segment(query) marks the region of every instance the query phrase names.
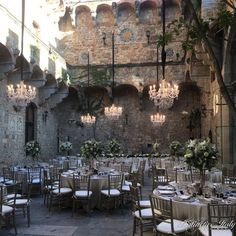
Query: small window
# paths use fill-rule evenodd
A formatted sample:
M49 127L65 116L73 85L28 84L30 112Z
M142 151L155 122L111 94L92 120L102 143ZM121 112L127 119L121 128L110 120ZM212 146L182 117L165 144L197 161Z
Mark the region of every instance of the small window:
M31 62L33 62L39 65L40 61L40 51L38 47L36 46L31 45L30 48Z
M35 126L36 120L36 109L37 109L35 104L31 103L26 107L26 112L25 129L25 142L27 143L28 141L35 140L35 132L36 124Z

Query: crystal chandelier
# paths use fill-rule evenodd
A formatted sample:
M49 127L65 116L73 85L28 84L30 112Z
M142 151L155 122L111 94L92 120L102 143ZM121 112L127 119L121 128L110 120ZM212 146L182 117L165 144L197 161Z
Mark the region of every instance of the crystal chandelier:
M106 115L109 119L113 120L116 120L122 115L123 109L122 107L115 106L113 102L112 106L108 107L105 107L104 111L105 117ZM114 89L114 73L115 75L114 66L114 31L112 34L112 99L114 99L113 95Z
M91 115L89 113L86 115L81 116L81 121L86 124L91 125L95 123L96 119L96 117Z
M162 114L158 113L154 114L156 115L151 115L151 121L154 125L159 126L163 125L164 121L165 123L166 116Z
M21 35L21 51L20 60L21 58L20 64L21 80L19 84L15 85L11 84L7 86L7 92L8 96L13 103L18 107L24 107L33 100L36 96L36 91L35 87L25 85L23 79L23 65L24 59L23 54L24 32L24 28L25 8L25 0L22 0L22 16Z
M90 125L94 124L96 121L96 117L91 115L88 112L87 115L85 115L81 116L81 122L85 124ZM88 50L87 60L87 64L88 78L88 82L87 86L89 87L90 73L90 61L89 52ZM89 95L88 97L88 111L89 109Z
M163 76L162 80L159 84L158 81L158 46L157 49L157 83L160 86L152 85L149 88L149 94L150 100L154 101L155 106L159 106L159 109L164 110L169 108L173 105L174 99L178 97L179 93L179 88L177 84L167 82L165 79L165 66L166 58L165 41L164 43L163 41L161 57L162 65L162 76ZM163 0L162 3L162 11L163 15L162 16L163 28L163 32L162 37L164 42L165 33L165 0Z
M164 79L160 82L159 89L156 88L156 85L151 85L149 89L149 95L150 99L154 102L155 106L157 106L162 110L170 108L173 104L175 98L177 98L179 93L179 89L178 85L174 84L173 85L168 82Z
M8 96L11 100L12 102L18 106L23 107L27 105L29 103L34 99L36 95L36 91L35 87L25 85L23 81L19 81L21 82L15 86L13 85L12 84L7 86L7 90Z
M112 105L111 107L105 107L105 108L104 112L106 116L110 119L116 120L122 115L123 109L122 107L118 107L113 104Z

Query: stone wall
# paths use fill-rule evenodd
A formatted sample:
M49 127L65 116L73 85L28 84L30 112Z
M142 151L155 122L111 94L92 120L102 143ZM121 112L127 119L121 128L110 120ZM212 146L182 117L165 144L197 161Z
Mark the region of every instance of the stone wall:
M0 162L1 164L6 163L13 163L11 162L19 163L23 160L24 156L23 146L24 146L24 111L16 112L7 99L6 94L7 81L4 75L4 79L0 81L0 131L0 147L1 155Z
M4 79L0 81L0 123L0 149L1 153L0 160L0 164L23 164L33 161L25 156L24 146L25 144L25 108L21 108L20 110L16 110L13 105L9 100L6 93L7 81L7 77L3 76ZM43 105L45 106L37 106L35 119L36 123L35 132L35 138L40 144L41 148L40 159L42 160L46 160L53 157L57 154L57 124L55 118L55 114L50 108L50 102ZM44 117L47 112L47 118ZM37 98L35 101L37 105Z
M160 9L147 6L140 9L138 17L133 7L119 7L116 15L110 6L99 10L95 18L89 13L87 8L78 11L72 34L68 35L58 42L58 49L68 63L68 70L74 81L68 97L65 88L54 88L59 85L55 82L45 85L46 90L41 87L37 90L39 98L34 101L37 107L37 123L36 138L40 144L42 149L40 157L43 161L55 157L58 153L58 143L69 139L73 144L72 154L79 153L81 145L85 140L93 138L106 142L112 138L119 140L122 144L125 153L151 152L151 144L156 140L161 143L161 150L166 151L170 142L174 140L185 141L190 138L207 137L211 129L214 141L218 138L215 128L217 120L210 111L213 106L212 85L209 67L196 60L193 64L191 70L192 82L185 81L186 66L182 60L184 53L181 48L181 41L185 36L179 37L167 47L168 51L166 71L166 79L178 82L181 88L179 98L175 102L172 108L163 112L166 116L166 121L162 127L154 127L150 120L150 115L156 113L156 108L148 97L148 85L155 83L157 76L156 60L157 54L155 41L157 35L161 33L161 26ZM103 115L103 108L111 103L109 89L93 87L89 88L86 93L91 99L101 102L95 126L88 127L80 122L80 116L84 111L81 106L82 101L79 95L81 88L79 84L81 77L86 82L87 53L90 52L90 61L92 66L105 67L111 68L111 62L112 30L115 34L115 79L116 85L114 93L114 100L115 104L122 106L124 111L121 117L116 121L110 121ZM16 112L8 100L6 94L7 77L0 73L0 92L0 129L0 150L2 154L0 158L0 163L26 163L24 148L25 140L25 109ZM206 105L207 113L201 115L201 125L191 126L190 121L191 112L201 109L201 105ZM179 8L173 7L175 17L180 14ZM146 30L150 30L150 45L147 41ZM161 80L161 68L159 64L158 76ZM103 40L104 32L106 33L105 41ZM168 13L169 22L172 16Z
M206 99L209 94L209 89L210 82L204 82L209 75L209 71L206 66L201 66L202 76L197 78L197 83L187 82L181 85L179 98L174 103L172 108L163 112L166 116L166 121L162 127L154 127L150 120L150 115L156 113L156 108L149 99L147 88L144 90L143 94L139 94L134 86L126 85L122 85L115 88L114 95L114 103L123 107L123 114L118 120L112 121L107 118L102 114L98 116L95 126L87 126L85 125L81 127L80 122L80 117L83 113L80 107L80 100L76 91L72 92L63 102L58 105L55 111L58 116L58 122L61 132L61 139L65 140L69 139L73 144L73 154L79 153L80 147L86 139L96 138L104 143L111 139L115 138L121 142L125 152L132 153L151 152L150 146L156 140L161 143L161 151L168 151L168 146L171 141L176 140L184 142L191 138L207 137L211 128L213 131L214 124L211 118L211 114L207 114L201 118L201 125L198 127L194 127L190 130L189 118L192 110L201 109L201 104L207 102L207 109L210 101ZM96 88L90 88L90 100L97 99L103 95L103 106L109 105L109 98L108 93ZM74 123L68 121L74 119Z

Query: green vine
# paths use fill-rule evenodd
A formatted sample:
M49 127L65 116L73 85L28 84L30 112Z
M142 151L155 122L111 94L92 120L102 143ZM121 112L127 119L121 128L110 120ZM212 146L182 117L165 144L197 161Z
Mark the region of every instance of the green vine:
M192 16L184 16L174 20L166 27L170 30L163 35L158 36L157 41L157 47L165 46L171 42L175 38L174 35L179 36L182 32L187 31L188 35L186 41L183 42L182 45L183 50L188 51L194 51L195 45L201 41L201 37L199 33L199 29L192 22ZM215 34L223 29L236 24L236 14L235 10L230 12L223 7L221 7L215 20L212 18L208 20L201 19L199 16L199 21L201 26L200 30L209 37L215 38ZM195 5L196 12L200 14L200 5L198 1ZM212 36L212 29L215 32ZM185 14L188 15L188 13ZM187 12L189 11L184 11Z

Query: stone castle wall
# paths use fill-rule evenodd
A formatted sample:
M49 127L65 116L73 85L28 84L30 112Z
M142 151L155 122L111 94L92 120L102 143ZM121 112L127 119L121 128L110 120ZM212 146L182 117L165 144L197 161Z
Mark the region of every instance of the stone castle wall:
M198 86L181 88L180 96L171 109L164 112L167 120L162 127L154 127L150 121L150 115L156 113L156 108L148 97L148 85L155 83L157 78L156 61L156 36L161 33L160 8L145 7L141 8L138 18L134 9L127 6L118 8L116 16L110 7L97 11L96 19L86 10L78 11L73 30L58 42L58 49L68 63L69 72L75 81L67 98L58 99L52 95L42 104L36 99L35 103L37 107L37 121L36 138L42 147L41 156L42 160L55 157L58 153L58 142L68 140L72 142L74 147L71 154L79 153L81 144L87 139L94 138L106 142L114 137L121 142L125 152L130 153L151 152L151 144L156 140L161 143L161 150L168 151L168 143L174 140L185 141L192 137L207 137L210 129L215 139L214 121L209 113L201 118L201 126L190 129L189 118L191 111L200 108L202 104L206 104L207 108L212 107L210 72L208 67L197 61L192 65L192 78ZM85 127L79 122L82 111L79 105L81 101L78 95L80 91L79 81L81 73L86 72L87 54L89 49L91 65L111 67L111 40L112 30L115 34L115 80L117 84L114 99L115 103L123 107L124 111L121 118L116 121L110 121L101 113L98 117L95 127ZM1 163L24 163L26 159L24 150L25 138L25 109L16 112L8 100L6 94L7 77L5 74L0 82L0 106L1 110L0 117L0 137ZM181 46L181 41L185 38L176 37L176 41L167 46L168 50L166 73L166 78L180 83L185 81L186 66L181 61L184 55ZM88 89L91 99L99 100L103 96L102 107L111 103L107 90L92 88ZM147 43L146 30L150 30L150 44ZM181 14L179 9L175 7L173 16ZM106 33L105 45L103 39L103 32ZM161 79L161 69L159 65L159 79ZM138 92L140 82L142 92ZM170 22L171 14L167 14ZM86 75L82 78L86 83Z

